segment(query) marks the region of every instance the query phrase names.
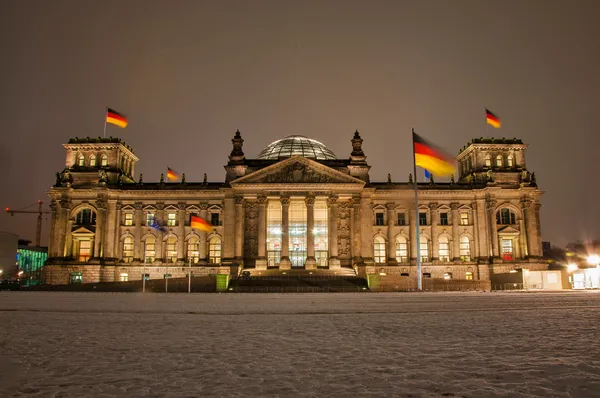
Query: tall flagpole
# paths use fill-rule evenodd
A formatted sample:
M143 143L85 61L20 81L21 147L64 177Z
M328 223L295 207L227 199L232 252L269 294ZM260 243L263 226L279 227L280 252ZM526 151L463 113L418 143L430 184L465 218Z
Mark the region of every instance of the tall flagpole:
M106 105L105 109L104 124L104 129L103 138L107 137L106 136L107 119L108 108Z
M415 206L416 244L416 248L417 274L417 285L419 291L423 290L422 289L422 278L421 263L420 246L419 217L418 192L417 178L416 165L415 142L414 138L415 132L413 127L412 131L413 151L414 180L413 181L414 185L415 201Z

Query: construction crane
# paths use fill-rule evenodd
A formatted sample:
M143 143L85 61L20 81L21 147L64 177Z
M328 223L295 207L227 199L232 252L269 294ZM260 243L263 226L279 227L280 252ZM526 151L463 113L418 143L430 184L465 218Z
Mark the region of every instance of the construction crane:
M39 200L37 202L38 207L38 211L30 210L24 210L31 207L36 204L29 205L22 209L17 210L13 210L9 208L4 209L9 213L13 216L17 213L23 213L38 214L37 222L36 235L36 246L39 247L41 242L42 217L42 215L50 213L50 211L46 211L42 210L43 201Z

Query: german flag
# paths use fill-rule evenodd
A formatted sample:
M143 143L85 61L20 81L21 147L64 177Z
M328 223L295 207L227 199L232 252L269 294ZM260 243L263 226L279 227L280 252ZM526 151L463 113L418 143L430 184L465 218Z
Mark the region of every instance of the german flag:
M169 181L175 181L179 179L180 178L180 174L172 169L168 167L167 172L167 177Z
M430 143L417 134L413 130L413 140L415 160L416 165L427 170L432 174L438 176L449 176L455 172L454 161L453 157L443 150Z
M491 125L495 128L499 128L501 127L501 123L499 117L498 117L493 113L486 108L486 119L487 123Z
M210 232L212 229L212 225L202 218L194 215L191 215L190 224L191 228L196 229L202 230L203 231Z
M127 127L128 123L127 118L122 114L113 110L114 109L108 108L107 109L106 118L106 122L116 125L119 127L123 128Z

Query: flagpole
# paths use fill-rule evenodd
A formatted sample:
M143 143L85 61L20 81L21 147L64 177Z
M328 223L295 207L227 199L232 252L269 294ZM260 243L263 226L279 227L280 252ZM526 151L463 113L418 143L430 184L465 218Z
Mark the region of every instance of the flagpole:
M189 266L188 283L188 293L191 293L191 268L192 258L188 259Z
M145 275L145 259L144 261L143 270L142 279L143 283L142 281L142 292L145 293L145 280L146 282Z
M413 127L412 131L413 151L414 181L413 179L415 198L415 215L416 223L415 221L416 229L416 245L417 277L417 287L420 292L422 289L422 274L421 267L420 244L419 218L418 191L416 165L416 159L414 137L415 132Z
M104 126L103 138L105 138L106 137L106 133L107 121L106 122L107 116L108 108L106 105L105 109Z

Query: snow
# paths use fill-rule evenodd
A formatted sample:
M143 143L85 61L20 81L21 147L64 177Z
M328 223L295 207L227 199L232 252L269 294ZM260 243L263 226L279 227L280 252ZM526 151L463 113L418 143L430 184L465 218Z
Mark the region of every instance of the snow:
M427 293L283 294L180 294L0 292L0 396L106 397L111 396L226 396L337 397L370 396L442 397L447 396L484 397L597 397L600 393L600 292L534 293Z

